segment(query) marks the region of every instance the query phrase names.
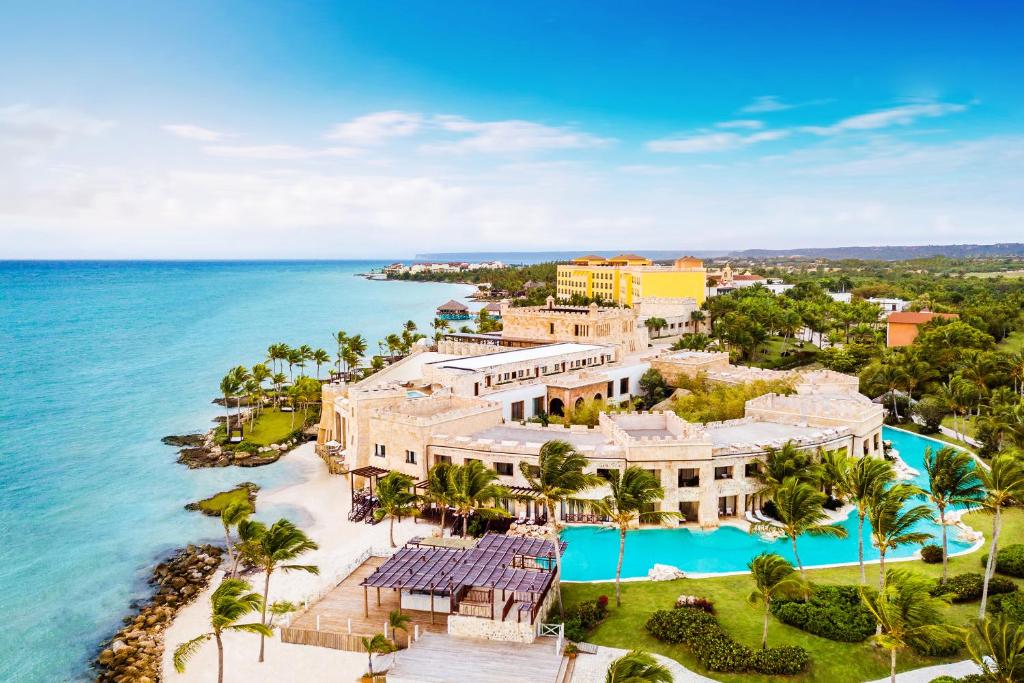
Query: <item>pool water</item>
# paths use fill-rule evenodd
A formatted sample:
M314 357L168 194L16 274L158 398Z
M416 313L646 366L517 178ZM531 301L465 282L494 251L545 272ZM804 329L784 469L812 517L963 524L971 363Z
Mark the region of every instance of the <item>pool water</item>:
M789 538L770 541L732 527L724 527L710 531L685 529L644 529L627 532L622 578L645 577L654 563L672 565L688 573L709 573L745 571L748 560L763 551L775 552L795 563ZM618 551L619 536L617 530L593 526L578 526L565 529L561 536L568 544L563 561L564 579L570 581L614 580ZM798 540L798 551L805 567L857 562L857 516L852 513L841 525L848 530L848 538L842 539L802 536ZM927 447L938 448L944 444L910 433L885 427L883 437L891 442L905 463L921 474L912 482L924 488L928 485L922 462ZM879 552L870 542L870 524L864 521L864 560L878 560ZM912 556L920 546L909 545L887 552L887 559ZM932 534L936 543L941 543L941 529L937 523L925 521L916 527ZM950 554L967 549L972 544L956 541L956 531L951 531L948 541Z

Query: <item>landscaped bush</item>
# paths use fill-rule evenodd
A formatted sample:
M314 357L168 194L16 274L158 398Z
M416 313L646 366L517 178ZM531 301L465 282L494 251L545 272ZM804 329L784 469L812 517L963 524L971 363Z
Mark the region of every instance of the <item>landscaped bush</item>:
M771 612L782 622L813 634L833 640L845 642L861 642L875 632L875 622L870 613L861 601L859 590L856 586L817 586L808 600L778 600L771 603Z
M586 640L587 634L607 616L608 597L603 595L595 600L584 601L572 608L567 610L563 621L565 637L571 641L578 642Z
M807 651L798 646L791 646L755 651L737 642L721 628L714 616L701 610L688 607L681 607L671 610L661 610L652 614L645 626L656 639L671 643L686 643L700 663L708 670L722 672L742 672L749 671L768 674L796 674L804 670L811 662Z
M767 516L773 519L778 519L778 509L775 503L771 500L767 500L762 504L761 509L762 513Z
M950 657L956 654L960 650L961 642L955 638L940 644L939 643L923 646L912 646L913 651L919 655L933 657Z
M952 603L962 603L980 599L983 589L983 575L974 573L967 573L958 575L949 578L945 585L937 583L931 595L952 594ZM1011 580L996 576L989 581L989 596L1017 591L1017 586Z
M1024 593L1018 592L1009 593L993 596L989 604L990 608L993 613L1001 613L1010 621L1020 624L1024 624Z
M941 563L943 558L943 552L941 546L934 544L927 544L921 547L921 558L926 563Z
M947 675L943 675L933 679L928 683L958 683L959 679Z
M675 607L678 608L688 607L701 610L705 612L713 614L714 610L713 602L705 598L699 596L685 595L680 595L675 602Z
M995 571L998 573L1019 578L1024 578L1024 544L1013 544L1000 549L997 551ZM982 567L987 567L988 553L982 555L981 561Z

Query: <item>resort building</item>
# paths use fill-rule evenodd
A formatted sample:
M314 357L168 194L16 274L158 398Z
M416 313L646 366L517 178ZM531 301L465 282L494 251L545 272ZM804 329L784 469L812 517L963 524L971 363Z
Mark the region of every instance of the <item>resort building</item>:
M910 302L897 298L884 298L872 297L865 300L876 305L885 313L900 312L904 311Z
M437 317L443 320L467 320L471 317L468 306L456 300L450 300L437 308L436 313Z
M937 318L946 319L957 319L959 315L948 313L935 313L928 311L912 312L903 311L890 313L887 319L887 330L886 341L889 348L911 345L917 337L921 326Z
M547 343L567 342L598 343L615 347L620 357L646 350L649 342L648 332L636 310L620 307L601 307L594 303L587 306L556 305L554 297L548 297L545 306L525 307L513 307L504 303L501 310L502 336L517 339L529 339Z
M605 300L626 306L633 306L647 298L692 299L698 307L705 299L706 271L701 260L693 257L678 258L672 265L655 265L650 259L634 254L623 254L607 259L594 255L575 258L570 263L557 266L556 292L560 300L568 300L574 295Z

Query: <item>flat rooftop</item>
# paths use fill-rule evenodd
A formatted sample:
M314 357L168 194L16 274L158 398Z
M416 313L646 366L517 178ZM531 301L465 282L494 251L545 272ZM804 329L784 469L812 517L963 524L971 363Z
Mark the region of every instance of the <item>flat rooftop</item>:
M544 360L570 353L601 351L606 348L602 346L567 342L481 355L460 357L451 357L430 363L448 369L475 371L506 364Z
M566 441L577 447L584 446L589 446L599 449L603 446L612 446L606 435L597 429L582 431L569 430L556 426L552 426L545 429L538 429L506 424L488 428L470 435L475 439L488 439L496 441L510 441L540 443L555 439Z
M805 427L772 422L755 421L751 422L738 422L734 424L716 425L705 427L711 437L714 447L727 446L733 444L743 444L760 445L776 441L786 441L799 437L819 434L826 430L818 427Z
M389 383L404 384L422 379L423 365L442 362L459 357L457 355L426 351L409 356L397 363L386 367L357 384L361 388L366 388L378 386Z

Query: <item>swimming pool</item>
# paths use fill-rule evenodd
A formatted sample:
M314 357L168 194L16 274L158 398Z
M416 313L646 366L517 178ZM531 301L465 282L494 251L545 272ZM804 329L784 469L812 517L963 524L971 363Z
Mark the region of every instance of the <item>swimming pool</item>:
M655 563L672 565L690 573L710 573L744 571L749 560L761 552L772 551L794 562L789 539L769 541L730 526L710 531L679 529L644 529L628 532L622 571L622 578L644 577ZM568 545L563 561L564 578L568 581L614 580L618 552L619 532L595 526L579 526L566 528L561 535ZM798 547L804 567L857 561L857 518L853 513L841 524L848 530L848 538L842 539L803 536L798 539ZM928 480L923 472L923 460L926 447L938 448L944 445L915 434L885 427L884 438L891 441L905 463L921 473L913 482L925 488ZM864 560L878 560L879 552L870 542L870 525L865 522ZM912 544L887 553L887 559L912 556L920 547ZM956 532L949 533L949 553L956 553L969 548L971 544L956 540ZM923 522L917 528L933 534L936 543L941 543L941 529L934 522Z

